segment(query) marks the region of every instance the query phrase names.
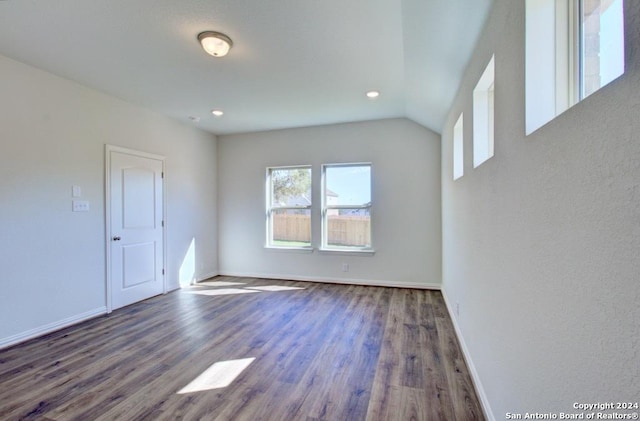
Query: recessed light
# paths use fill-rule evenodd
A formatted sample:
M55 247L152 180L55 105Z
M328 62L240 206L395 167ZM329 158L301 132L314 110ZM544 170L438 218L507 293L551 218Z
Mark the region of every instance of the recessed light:
M223 111L218 109L215 109L210 112L216 117L221 117L224 113Z
M367 92L366 95L369 99L373 99L377 98L380 94L380 92L378 91L372 90Z
M195 123L198 123L200 121L200 117L194 116L188 116L189 120Z

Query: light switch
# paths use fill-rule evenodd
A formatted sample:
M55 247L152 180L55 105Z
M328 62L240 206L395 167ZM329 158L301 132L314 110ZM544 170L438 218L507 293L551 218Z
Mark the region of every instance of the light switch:
M89 201L83 200L73 200L72 203L72 208L73 212L88 212L90 208L89 203Z
M73 186L72 187L72 197L77 198L82 196L82 190L80 186L75 185Z

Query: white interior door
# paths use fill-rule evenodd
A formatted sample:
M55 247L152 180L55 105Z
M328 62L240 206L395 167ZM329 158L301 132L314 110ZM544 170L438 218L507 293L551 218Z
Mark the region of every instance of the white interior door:
M163 158L112 147L107 150L108 160L109 193L108 197L109 217L108 231L109 249L109 280L110 310L116 309L148 298L164 292L163 209Z

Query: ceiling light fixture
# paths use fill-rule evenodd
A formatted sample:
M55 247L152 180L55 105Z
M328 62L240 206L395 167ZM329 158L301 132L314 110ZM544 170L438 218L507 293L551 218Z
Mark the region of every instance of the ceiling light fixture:
M232 40L227 35L214 31L206 31L198 34L197 38L206 52L215 57L224 57L229 51L233 44Z
M223 111L218 109L215 109L210 112L216 117L221 117L224 113Z
M367 92L366 95L369 99L373 99L377 98L380 94L380 92L378 91L372 90Z

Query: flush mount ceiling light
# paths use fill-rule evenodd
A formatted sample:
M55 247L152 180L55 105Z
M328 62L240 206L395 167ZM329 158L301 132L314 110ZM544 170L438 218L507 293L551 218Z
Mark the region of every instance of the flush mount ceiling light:
M369 99L373 99L377 98L380 94L380 92L378 91L372 90L367 92L366 95Z
M229 51L233 44L232 40L227 35L213 31L206 31L201 33L197 37L203 48L207 53L215 57L224 57Z

